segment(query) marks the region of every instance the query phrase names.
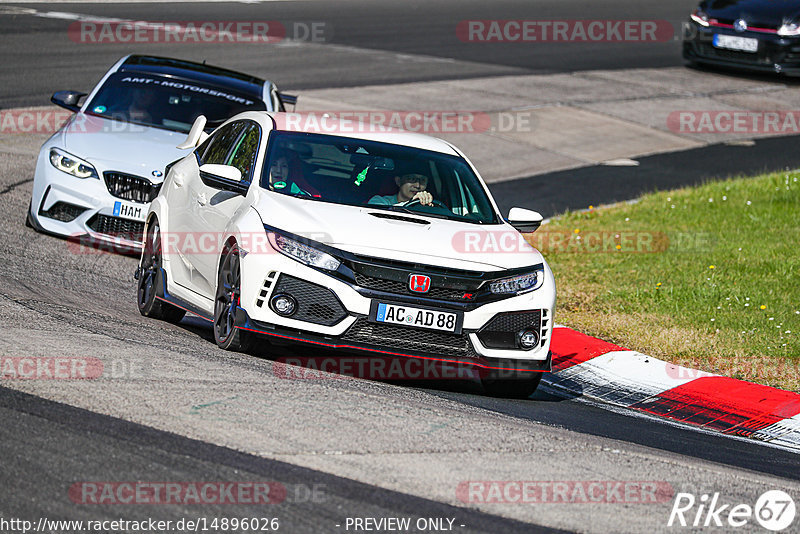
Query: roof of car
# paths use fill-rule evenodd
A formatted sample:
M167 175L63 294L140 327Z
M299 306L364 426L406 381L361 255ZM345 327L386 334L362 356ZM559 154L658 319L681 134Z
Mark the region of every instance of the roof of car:
M449 143L441 139L427 135L399 129L383 127L379 125L358 127L352 120L329 119L325 121L314 120L306 121L301 118L297 120L282 120L278 113L273 119L275 130L315 134L332 135L350 138L381 142L439 152L451 155L458 155L457 150ZM304 112L300 113L290 113L286 115L294 115L294 119L309 114L316 114L321 112ZM266 114L272 117L274 113L254 111L245 113ZM290 123L293 127L288 127Z
M232 89L249 96L262 97L265 80L251 75L215 66L184 60L156 56L130 55L120 66L117 72L132 72L174 76L183 79L201 82L223 88Z

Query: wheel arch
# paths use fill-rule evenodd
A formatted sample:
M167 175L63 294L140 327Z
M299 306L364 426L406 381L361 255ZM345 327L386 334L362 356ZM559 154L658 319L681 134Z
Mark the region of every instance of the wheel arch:
M229 235L224 241L218 255L216 271L217 274L214 278L214 293L215 295L218 288L219 280L219 274L226 256L231 247L235 245L239 245L235 235Z
M217 273L221 268L225 257L230 249L234 246L238 246L238 241L234 235L229 235L224 242L218 258L217 269Z

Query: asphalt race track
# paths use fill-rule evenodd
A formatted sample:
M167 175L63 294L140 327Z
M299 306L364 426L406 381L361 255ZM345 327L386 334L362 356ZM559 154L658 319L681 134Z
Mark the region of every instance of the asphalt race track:
M624 43L597 48L589 44L542 43L534 49L521 50L519 44L466 45L457 38L453 28L459 21L475 19L564 18L631 19L666 20L678 28L694 4L692 0L666 3L650 0L632 3L616 0L601 3L583 0L566 3L555 0L538 1L534 10L527 3L503 0L489 4L474 0L446 0L432 4L421 0L398 2L354 0L337 3L335 8L325 1L206 4L159 3L129 4L27 4L26 8L41 11L55 11L138 20L261 20L281 22L292 37L294 25L324 21L327 43L307 42L253 51L234 46L190 44L181 48L182 58L208 61L279 81L283 86L295 89L347 86L534 72L558 72L592 69L680 66L679 41L644 43L632 47ZM2 108L48 101L54 79L74 89L91 86L107 67L123 54L135 52L128 44L83 44L73 42L64 31L69 20L15 15L0 16L4 46L0 54L4 90L0 102ZM149 53L167 55L175 50L175 44L155 43L139 46Z
M483 397L479 385L449 381L381 382L314 374L303 380L272 359L276 355L322 356L312 349L262 346L249 355L218 350L207 324L189 316L177 326L140 317L135 302L134 257L101 253L35 232L23 224L38 149L46 135L22 135L4 139L0 153L0 219L6 222L0 246L0 356L91 358L103 363L103 376L84 380L0 380L0 532L16 532L1 520L190 520L240 517L279 518L279 532L355 532L353 518L439 518L414 531L499 532L678 532L690 529L667 526L676 492L719 496L720 503L753 505L763 492L778 488L800 497L800 453L707 433L552 394L543 388L527 401ZM45 105L54 89L89 89L112 62L131 50L201 59L273 78L291 92L305 89L590 69L680 66L679 42L611 47L544 45L531 54L509 45L471 47L453 38L453 25L466 18L660 18L678 25L695 2L539 2L533 11L528 2L357 2L282 2L219 4L13 4L0 6L0 108ZM193 45L176 52L168 46L79 45L66 38L67 20L15 11L16 7L132 19L326 21L332 29L332 42L285 45L256 55L231 46ZM283 488L279 502L257 505L244 503L91 504L74 491L103 483L271 483ZM656 484L671 490L653 501L644 498L570 503L483 502L463 494L464 483L489 481L545 481L579 485L594 481ZM800 165L790 137L758 141L759 155L738 162L725 157L727 147L703 147L712 158L676 152L641 159L639 169L661 176L657 184L671 187L733 172ZM586 205L585 198L574 199L564 187L547 189L548 175L492 185L502 206L509 206L516 188L545 187L543 214ZM601 191L606 167L590 167L558 177L593 184ZM685 161L724 161L726 167L712 170ZM642 191L635 178L630 179L629 199ZM756 531L761 527L753 520L740 531Z

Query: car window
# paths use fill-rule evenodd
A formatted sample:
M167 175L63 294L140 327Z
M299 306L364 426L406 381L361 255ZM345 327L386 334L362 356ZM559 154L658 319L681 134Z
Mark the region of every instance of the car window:
M370 140L297 132L272 131L270 135L268 152L265 159L260 183L261 187L278 193L307 198L320 201L385 210L412 212L430 216L483 224L498 224L499 219L483 186L467 162L460 156ZM423 191L433 199L426 205L412 197Z
M86 108L88 113L113 119L187 133L197 117L202 114L206 117L208 127L215 127L240 112L251 110L265 110L267 106L258 98L240 93L233 89L207 85L202 82L173 79L152 73L138 73L120 72L110 76Z
M243 121L235 121L219 129L213 133L211 137L198 147L196 152L199 165L208 164L227 164L235 142L236 142L246 125Z
M257 123L250 121L246 121L242 132L235 144L233 151L230 155L226 164L236 167L242 172L242 180L249 183L251 180L251 175L255 162L260 139L260 127Z

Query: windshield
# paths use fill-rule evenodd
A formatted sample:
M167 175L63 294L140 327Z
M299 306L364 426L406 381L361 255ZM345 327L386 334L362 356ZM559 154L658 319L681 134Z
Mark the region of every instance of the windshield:
M485 224L499 222L487 195L477 177L463 158L420 149L385 143L327 135L273 131L270 135L269 150L261 179L261 187L283 194L346 205L367 207L390 211L409 212L422 215Z
M86 109L88 113L126 122L141 124L181 132L188 132L197 116L204 114L208 120L207 124L210 128L217 126L235 114L249 110L264 110L265 106L263 102L252 97L240 94L229 89L221 89L199 83L172 79L150 74L115 73L108 78Z

